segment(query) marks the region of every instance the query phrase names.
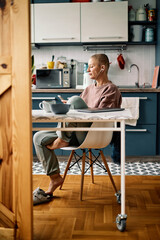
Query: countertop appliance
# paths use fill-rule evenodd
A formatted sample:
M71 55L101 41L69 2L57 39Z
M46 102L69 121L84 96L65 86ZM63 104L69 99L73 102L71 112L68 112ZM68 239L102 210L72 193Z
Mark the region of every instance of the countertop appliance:
M68 68L65 68L61 69L37 69L36 72L36 88L41 89L48 89L65 88L70 88L70 69Z

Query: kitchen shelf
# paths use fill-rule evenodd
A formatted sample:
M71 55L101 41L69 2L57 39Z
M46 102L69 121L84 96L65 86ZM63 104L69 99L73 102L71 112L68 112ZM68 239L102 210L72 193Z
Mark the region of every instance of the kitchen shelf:
M145 41L137 42L130 42L130 41L126 44L129 45L156 45L157 42L156 41L150 42L143 42Z
M128 24L131 25L156 25L157 22L155 21L129 21Z
M129 38L128 36L129 41L128 41L127 45L155 45L157 44L156 37L156 32L157 22L155 21L129 21L128 24L128 28ZM142 41L140 42L131 42L130 39L130 26L132 26L133 25L141 25L145 27L143 28L151 26L154 28L154 37L155 41L149 42L145 42L144 40L145 38L144 34L145 34L143 30L143 34Z

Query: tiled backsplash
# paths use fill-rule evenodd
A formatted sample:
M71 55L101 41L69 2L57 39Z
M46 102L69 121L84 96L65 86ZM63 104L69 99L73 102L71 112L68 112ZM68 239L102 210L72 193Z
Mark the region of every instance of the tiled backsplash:
M44 64L46 65L47 61L51 61L52 55L56 56L55 57L55 63L57 58L64 55L69 63L72 58L73 59L79 62L88 62L88 60L93 54L98 53L104 53L108 56L111 63L109 73L109 79L117 85L134 85L137 80L138 72L137 74L137 70L134 66L129 74L128 70L131 64L136 64L139 68L139 75L140 85L146 84L152 84L153 73L155 65L155 46L149 45L141 45L137 46L136 45L132 46L127 46L127 49L122 52L125 62L125 66L124 71L120 69L117 62L117 57L119 52L114 50L110 51L83 51L83 46L58 46L48 47L46 46L39 49L32 49L32 53L35 58L35 64L36 68L40 67ZM72 87L76 86L73 82ZM76 81L74 77L72 81Z

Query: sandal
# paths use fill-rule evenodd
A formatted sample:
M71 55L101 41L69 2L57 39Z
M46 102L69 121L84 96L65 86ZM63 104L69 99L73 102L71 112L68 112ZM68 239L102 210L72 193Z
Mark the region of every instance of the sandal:
M36 205L44 203L51 201L51 200L53 197L53 195L51 194L47 194L43 191L45 190L43 190L38 187L38 188L33 191L33 205Z

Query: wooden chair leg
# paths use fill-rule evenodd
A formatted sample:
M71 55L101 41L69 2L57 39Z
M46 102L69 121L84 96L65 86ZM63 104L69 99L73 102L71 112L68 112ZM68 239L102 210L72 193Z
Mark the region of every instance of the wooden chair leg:
M92 183L94 183L94 176L93 169L92 158L92 154L91 149L87 149L89 150L89 162L91 166L90 169L91 173Z
M102 150L100 150L100 153L104 164L106 168L110 179L112 184L115 191L116 194L118 192L116 187L112 176L109 168L105 157Z
M82 201L83 190L84 178L85 165L85 161L86 155L85 149L83 149L82 165L81 179L81 183L80 194L80 201Z
M66 168L63 176L63 182L60 187L59 189L62 189L63 184L66 176L71 162L74 154L75 150L72 150L71 154L70 154Z

